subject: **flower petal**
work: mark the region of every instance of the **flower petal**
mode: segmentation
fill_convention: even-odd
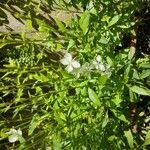
[[[72,55],[68,53],[66,53],[63,59],[60,60],[60,62],[64,65],[68,65],[72,60]]]
[[[69,65],[65,68],[67,71],[67,72],[71,72],[73,70],[73,66],[71,64]]]
[[[80,67],[80,63],[74,60],[75,61],[71,61],[73,62],[71,63],[74,68],[79,68]]]
[[[97,63],[98,62],[101,62],[102,60],[102,58],[99,54],[96,58]]]
[[[22,132],[19,128],[17,132],[19,134],[17,135],[22,135]]]
[[[11,128],[9,132],[5,133],[8,134],[17,134],[17,130],[13,128]]]
[[[91,69],[96,69],[94,68],[98,69],[99,62],[98,64],[98,62],[94,60],[91,65]]]
[[[59,61],[64,65],[68,65],[70,62],[66,59],[64,58]]]
[[[11,135],[10,134],[9,138],[8,138],[10,143],[14,143],[14,142],[18,141],[18,136],[15,134]]]
[[[102,72],[104,72],[106,70],[104,65],[103,64],[99,64],[99,67]]]

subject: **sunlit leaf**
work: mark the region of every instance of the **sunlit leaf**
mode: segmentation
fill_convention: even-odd
[[[128,121],[123,113],[123,112],[113,109],[111,109],[111,110],[118,119],[127,123],[129,123],[129,121]]]
[[[136,86],[137,85],[133,86],[129,86],[129,89],[134,92],[140,95],[145,95],[150,96],[150,90],[148,88],[144,87]]]
[[[61,146],[60,137],[58,134],[56,137],[56,134],[53,138],[53,149],[56,150],[61,150]]]
[[[54,18],[56,23],[58,27],[61,32],[65,32],[66,30],[63,23],[62,24],[62,20],[61,22],[58,18]]]
[[[132,92],[134,91],[129,90],[129,96],[130,96],[129,100],[132,102],[137,102],[137,97],[136,93]]]
[[[150,69],[146,69],[148,70],[143,70],[141,74],[140,73],[140,78],[143,79],[149,76],[150,76]]]
[[[96,93],[90,88],[88,88],[88,92],[90,100],[92,100],[92,101],[96,106],[100,106],[100,101]]]
[[[15,102],[17,102],[21,101],[21,97],[23,94],[23,89],[19,88],[17,92],[17,95],[15,99]]]
[[[130,60],[134,57],[135,53],[135,47],[130,47],[129,54],[128,55],[128,59],[130,59]]]
[[[150,63],[143,63],[141,64],[140,65],[141,68],[146,68],[150,69]]]
[[[143,145],[143,146],[150,145],[150,130],[149,130],[146,135],[144,144]]]
[[[97,12],[94,6],[94,5],[93,1],[90,1],[88,7],[87,5],[87,10],[88,8],[89,12],[95,15],[97,15]]]
[[[99,84],[101,85],[105,85],[106,81],[107,83],[108,77],[107,75],[101,75],[103,76],[99,77]]]
[[[47,119],[45,118],[49,115],[47,114],[41,117],[36,113],[32,118],[32,119],[29,126],[28,135],[31,135],[35,129],[39,126],[44,119]]]
[[[108,24],[107,28],[108,27],[112,27],[111,26],[117,23],[120,17],[121,16],[117,15],[113,17]]]
[[[75,44],[74,40],[70,39],[67,49],[68,50],[75,45]]]
[[[122,100],[121,96],[120,93],[116,94],[114,98],[111,100],[117,105],[115,106],[120,106],[118,105],[122,102],[123,98]]]
[[[133,142],[133,136],[130,130],[126,131],[124,131],[125,136],[127,139],[128,143],[131,149],[132,148],[134,147]]]
[[[32,29],[32,25],[31,14],[29,10],[28,13],[27,17],[28,17],[27,21],[27,25],[28,31],[30,31],[31,33]]]
[[[45,82],[49,81],[48,77],[47,77],[41,73],[39,74],[37,74],[37,73],[32,76],[38,81]]]
[[[7,43],[2,43],[4,42],[0,43],[0,49],[7,45]]]
[[[110,41],[108,39],[103,36],[102,36],[99,41],[99,42],[103,44],[106,44]]]
[[[102,121],[102,128],[105,128],[107,124],[109,121],[108,117],[108,113],[109,112],[105,113],[105,117]]]
[[[84,35],[85,34],[86,34],[88,30],[89,23],[90,19],[90,13],[87,11],[85,11],[82,15],[79,21],[80,28],[82,29]]]

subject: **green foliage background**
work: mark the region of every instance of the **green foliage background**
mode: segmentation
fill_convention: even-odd
[[[120,51],[115,53],[115,49],[118,45],[123,46],[122,39],[124,33],[129,34],[134,37],[135,34],[133,26],[141,20],[134,17],[134,13],[143,7],[137,0],[130,1],[130,0],[123,1],[119,0],[86,0],[72,0],[68,1],[60,0],[47,0],[42,1],[38,0],[27,0],[25,1],[15,0],[7,2],[8,6],[14,4],[23,9],[21,13],[14,11],[13,14],[18,19],[25,19],[28,28],[23,27],[21,33],[0,33],[1,42],[0,43],[0,63],[1,67],[0,72],[0,126],[1,130],[0,135],[1,140],[0,145],[0,149],[46,149],[48,146],[55,150],[64,149],[71,149],[75,150],[82,149],[90,149],[94,150],[99,149],[103,150],[112,149],[147,149],[150,142],[149,121],[149,117],[143,109],[139,110],[138,123],[141,129],[140,134],[134,134],[131,130],[131,121],[129,106],[132,103],[137,103],[141,102],[141,95],[145,96],[146,98],[150,96],[150,92],[149,88],[150,84],[150,62],[149,55],[144,54],[142,58],[136,57],[136,51],[128,46]],[[97,55],[101,55],[104,60],[111,66],[111,76],[103,75],[97,71],[90,72],[90,78],[86,74],[78,78],[66,72],[63,66],[59,62],[64,54],[64,49],[75,56],[82,65],[86,62],[91,63],[93,59]],[[22,129],[23,137],[19,141],[14,144],[9,143],[7,139],[7,133],[11,127]],[[47,18],[41,15],[44,10],[49,14],[53,10],[59,10],[62,15],[70,13],[70,17],[66,19],[61,19],[55,16]]]

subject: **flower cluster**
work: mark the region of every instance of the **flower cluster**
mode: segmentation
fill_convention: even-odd
[[[91,64],[87,62],[81,66],[79,62],[72,58],[72,55],[69,53],[67,53],[63,56],[65,57],[61,59],[60,62],[64,65],[66,66],[66,71],[73,74],[78,78],[83,75],[88,74],[93,70],[96,69],[94,70],[98,70],[102,73],[100,74],[107,74],[109,78],[111,76],[111,72],[110,67],[108,64],[104,64],[102,59],[100,55],[99,55],[93,60]]]
[[[71,54],[67,53],[63,56],[65,57],[59,61],[64,65],[67,65],[66,70],[69,72],[73,71],[74,68],[79,68],[80,67],[80,63],[76,61],[73,59]]]
[[[93,65],[93,69],[94,68],[101,71],[102,74],[107,74],[109,78],[111,75],[110,65],[106,64],[104,64],[100,55],[98,55],[95,59],[92,64]]]
[[[11,128],[9,132],[6,133],[9,135],[8,139],[10,143],[13,143],[19,140],[19,136],[22,136],[22,131],[19,129],[17,130],[13,128]]]

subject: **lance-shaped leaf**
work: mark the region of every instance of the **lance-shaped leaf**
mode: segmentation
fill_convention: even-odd
[[[121,16],[117,15],[113,17],[108,24],[108,27],[110,27],[118,22],[118,21],[120,17]]]
[[[145,95],[150,96],[150,90],[148,88],[144,87],[141,86],[141,87],[134,85],[136,86],[129,86],[129,89],[134,92],[140,95]]]
[[[127,139],[128,145],[129,143],[130,148],[133,148],[133,136],[130,130],[128,131],[124,131],[125,136]]]
[[[96,106],[100,106],[100,102],[98,97],[96,93],[90,88],[88,88],[88,92],[90,100],[94,101],[93,102]]]
[[[87,11],[83,13],[79,21],[80,28],[82,29],[84,35],[87,33],[90,19],[90,13]]]

